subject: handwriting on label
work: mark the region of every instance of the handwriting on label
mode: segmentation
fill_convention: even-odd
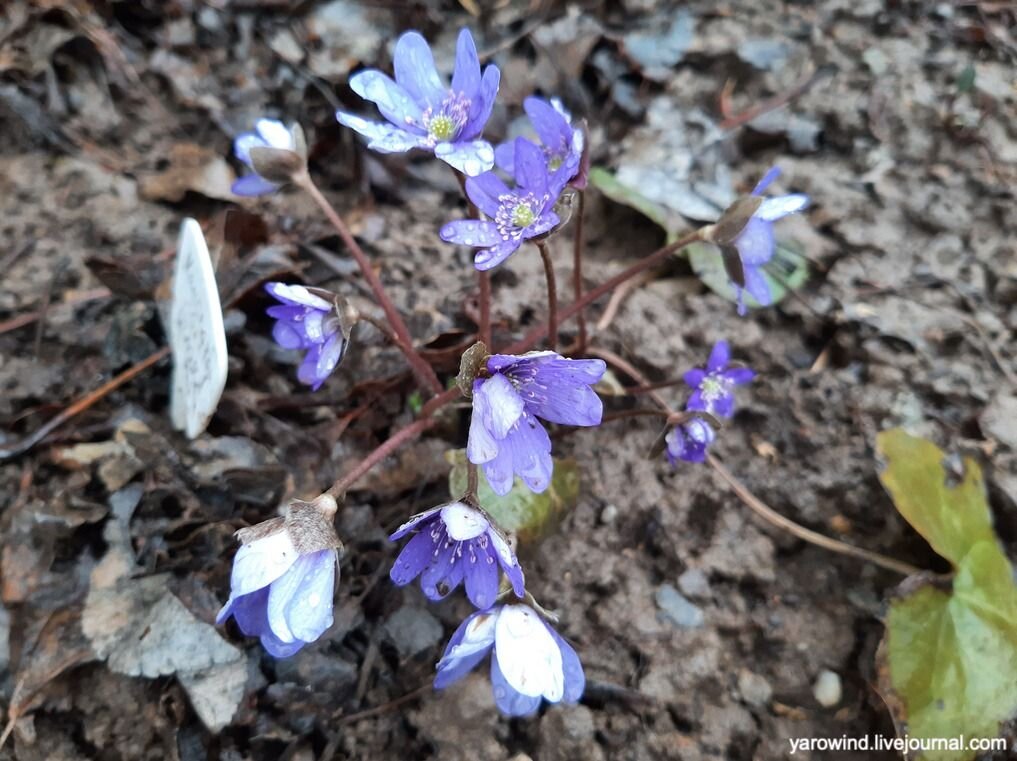
[[[173,365],[171,397],[171,419],[176,428],[184,431],[189,438],[197,437],[206,427],[220,400],[227,376],[227,353],[221,306],[212,263],[202,231],[196,220],[188,218],[182,224],[178,245],[170,311],[170,342]]]

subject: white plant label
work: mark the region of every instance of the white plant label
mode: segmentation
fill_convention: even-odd
[[[170,344],[173,363],[171,398],[171,417],[174,427],[184,431],[189,438],[194,438],[204,431],[221,398],[227,375],[227,351],[221,306],[212,263],[202,231],[196,220],[189,218],[183,221],[178,244],[170,310]]]

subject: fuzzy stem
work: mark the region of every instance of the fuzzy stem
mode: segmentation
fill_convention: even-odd
[[[471,461],[467,460],[467,496],[475,500],[478,496],[479,480],[478,466]]]
[[[336,230],[358,265],[362,274],[383,310],[397,340],[397,345],[403,352],[418,378],[436,395],[441,394],[444,389],[434,370],[413,347],[412,338],[402,318],[384,289],[381,281],[364,252],[356,241],[342,218],[321,192],[306,172],[295,183],[310,195]]]
[[[573,246],[573,271],[572,275],[573,287],[573,299],[576,304],[581,300],[583,287],[582,278],[582,257],[584,250],[584,230],[585,194],[584,190],[579,190],[577,216],[575,223]],[[585,314],[581,310],[577,316],[578,339],[577,350],[580,354],[584,351],[587,343],[587,330]]]
[[[489,272],[477,270],[477,276],[479,293],[478,298],[479,313],[478,328],[478,339],[487,346],[491,348],[491,285]],[[469,218],[484,219],[484,217],[470,198],[466,190],[466,176],[458,171],[453,170],[467,204],[467,209]]]
[[[546,241],[541,240],[536,242],[543,262],[547,286],[548,304],[548,311],[547,332],[549,348],[553,351],[557,351],[558,327],[558,307],[556,282],[553,264]]]

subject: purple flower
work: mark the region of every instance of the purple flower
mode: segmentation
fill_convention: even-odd
[[[499,495],[509,494],[517,474],[533,492],[542,492],[549,486],[553,467],[550,438],[537,418],[554,423],[581,426],[600,425],[603,408],[602,402],[591,386],[599,381],[606,369],[606,363],[600,359],[570,360],[550,351],[520,355],[491,355],[486,364],[490,377],[473,381],[473,409],[467,446],[467,457],[474,464],[481,465],[492,490]]]
[[[250,155],[251,148],[264,147],[292,151],[296,151],[297,147],[292,131],[284,125],[281,121],[263,118],[256,122],[255,131],[239,135],[234,141],[234,151],[236,158],[254,170]],[[262,177],[255,172],[240,178],[234,182],[231,189],[234,194],[242,196],[258,196],[278,190],[279,185]]]
[[[504,713],[510,716],[522,716],[532,714],[539,708],[541,701],[575,703],[580,699],[585,687],[585,674],[575,650],[530,607],[523,604],[509,604],[474,613],[463,621],[452,636],[438,664],[434,687],[441,690],[467,675],[491,651],[491,678],[496,705]]]
[[[290,506],[286,518],[276,518],[236,533],[243,544],[235,556],[231,577],[231,595],[217,616],[216,623],[221,624],[232,615],[243,633],[248,636],[258,636],[266,650],[275,657],[288,657],[319,637],[333,622],[333,601],[337,570],[337,548],[341,545],[331,524],[337,504],[331,497],[323,496],[310,503],[294,501]]]
[[[687,409],[706,412],[719,417],[728,418],[734,413],[734,387],[750,382],[755,376],[755,372],[747,368],[727,368],[730,358],[730,349],[728,343],[722,340],[716,343],[710,354],[706,369],[696,368],[685,373],[684,380],[694,390],[687,404]]]
[[[474,262],[476,269],[483,271],[495,267],[518,249],[523,241],[546,234],[561,222],[553,209],[568,179],[559,174],[549,174],[547,163],[541,149],[523,137],[515,140],[514,166],[516,187],[510,190],[501,179],[491,172],[467,179],[465,186],[468,197],[489,220],[458,220],[447,223],[440,228],[440,237],[447,242],[482,248],[476,255]]]
[[[273,328],[273,338],[284,349],[306,349],[307,353],[298,370],[298,379],[316,391],[342,360],[348,346],[348,331],[344,331],[342,321],[335,303],[330,303],[321,291],[314,292],[306,287],[270,281],[264,288],[282,304],[267,309],[267,314],[277,320]]]
[[[809,202],[808,196],[803,194],[791,194],[763,199],[744,227],[731,243],[737,250],[744,278],[744,287],[734,282],[738,297],[739,315],[746,311],[743,299],[745,290],[761,305],[769,305],[773,299],[761,267],[772,259],[776,249],[773,222],[785,216],[805,209]],[[756,186],[751,195],[758,196],[781,174],[779,167],[773,167]]]
[[[450,88],[443,83],[436,70],[431,51],[423,37],[417,32],[406,32],[397,41],[394,54],[394,81],[384,73],[372,69],[359,72],[350,78],[349,85],[359,96],[376,104],[388,123],[371,122],[348,113],[336,112],[338,121],[368,138],[368,147],[384,153],[404,152],[416,148],[433,151],[434,155],[467,176],[475,176],[494,168],[494,152],[489,142],[479,139],[493,107],[500,81],[500,72],[495,65],[486,66],[482,76],[477,50],[469,30],[463,29],[459,34],[455,66]]]
[[[688,462],[701,463],[705,461],[708,448],[715,438],[715,433],[707,422],[698,418],[692,418],[686,422],[676,426],[669,431],[665,437],[667,458],[673,467],[680,459]]]
[[[562,187],[574,180],[577,187],[585,187],[585,177],[581,171],[585,139],[583,131],[572,127],[571,116],[558,98],[554,98],[549,101],[531,95],[524,102],[524,108],[539,139],[554,183],[560,183]],[[495,150],[495,160],[498,168],[511,175],[515,175],[515,159],[516,141],[509,141],[498,146]]]
[[[499,589],[499,565],[504,570],[517,596],[522,597],[524,592],[523,572],[514,553],[506,540],[481,511],[461,502],[455,502],[420,513],[401,526],[390,538],[394,542],[416,528],[416,533],[403,549],[390,572],[390,578],[398,587],[410,583],[420,574],[423,593],[431,600],[443,599],[464,581],[468,598],[480,610],[494,605]]]

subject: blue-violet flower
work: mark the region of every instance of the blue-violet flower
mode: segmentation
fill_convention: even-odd
[[[571,125],[571,116],[558,98],[553,98],[549,101],[533,96],[525,99],[523,106],[538,137],[554,180],[563,186],[570,182],[581,189],[585,187],[586,181],[585,172],[581,172],[584,154],[585,138],[583,131]],[[516,142],[512,140],[501,144],[495,148],[495,161],[499,169],[514,176]]]
[[[288,657],[319,637],[333,622],[334,587],[338,572],[337,549],[341,544],[331,522],[337,508],[334,498],[324,495],[310,503],[294,501],[288,506],[286,518],[276,518],[236,532],[242,544],[235,557],[231,577],[231,595],[217,616],[216,623],[221,625],[231,614],[246,636],[258,636],[266,650],[275,657]]]
[[[738,310],[740,315],[746,312],[743,291],[747,291],[763,307],[772,303],[772,295],[761,267],[774,257],[776,246],[772,223],[787,215],[801,211],[808,206],[809,198],[804,194],[790,194],[763,199],[759,204],[744,227],[731,243],[737,250],[744,278],[744,289],[739,283],[734,283],[738,297]],[[780,174],[780,167],[772,167],[752,191],[752,196],[761,196],[763,192]]]
[[[283,304],[270,307],[266,313],[277,320],[273,328],[273,338],[284,349],[305,349],[307,352],[298,370],[298,379],[316,391],[335,369],[344,356],[349,343],[349,325],[345,325],[334,295],[321,290],[271,281],[264,286],[268,292]],[[327,300],[326,296],[332,297],[332,301]]]
[[[413,149],[425,149],[467,176],[475,176],[494,168],[494,151],[489,142],[479,139],[490,114],[499,88],[500,72],[496,66],[488,65],[482,73],[476,48],[469,30],[463,28],[458,38],[455,66],[450,88],[443,83],[437,72],[429,45],[419,33],[410,31],[399,37],[393,56],[395,80],[378,70],[370,69],[355,74],[349,81],[350,87],[362,98],[374,102],[388,123],[371,122],[357,116],[340,111],[336,114],[338,121],[370,139],[368,148],[387,153],[404,152]]]
[[[709,423],[697,417],[692,418],[672,428],[665,436],[667,458],[672,466],[676,466],[679,460],[697,463],[701,463],[705,461],[708,448],[715,438],[715,434]]]
[[[242,196],[257,196],[269,193],[278,189],[280,185],[261,176],[254,169],[250,154],[251,148],[271,148],[290,151],[298,151],[293,131],[278,120],[263,118],[256,122],[254,132],[244,133],[234,139],[234,155],[254,172],[235,180],[231,188],[234,194]]]
[[[468,197],[489,220],[458,220],[446,223],[440,230],[440,237],[447,242],[482,248],[475,256],[474,263],[477,270],[489,270],[501,263],[519,248],[523,241],[547,234],[561,222],[554,208],[568,178],[560,174],[549,174],[546,158],[539,147],[522,137],[515,140],[514,166],[516,188],[510,189],[493,171],[466,180],[465,187]]]
[[[473,463],[481,466],[492,489],[499,495],[509,494],[517,474],[533,492],[542,492],[549,486],[553,467],[550,438],[537,418],[554,423],[581,426],[595,426],[601,423],[603,407],[601,399],[590,387],[600,380],[606,369],[606,363],[599,359],[571,360],[548,350],[520,355],[491,355],[485,364],[490,377],[473,382],[473,408],[467,446],[467,457]]]
[[[391,580],[398,586],[408,584],[419,575],[423,592],[431,600],[443,599],[464,581],[468,599],[480,610],[494,605],[499,589],[499,565],[503,569],[517,596],[522,597],[524,592],[524,576],[518,561],[508,542],[481,511],[462,502],[455,502],[428,510],[413,517],[390,536],[391,541],[398,540],[413,530],[418,530],[398,556],[390,573]]]
[[[723,418],[730,418],[734,410],[734,387],[750,382],[756,375],[750,368],[728,368],[730,357],[730,349],[727,341],[721,340],[716,343],[711,352],[705,369],[695,368],[686,372],[683,377],[685,382],[694,390],[686,406],[690,410],[702,411]]]
[[[539,708],[541,701],[574,703],[579,700],[585,687],[585,677],[581,663],[574,649],[529,606],[522,604],[508,604],[472,614],[460,625],[452,636],[438,665],[434,686],[439,690],[454,683],[475,668],[491,651],[491,678],[496,706],[508,716],[525,716],[533,713]]]

